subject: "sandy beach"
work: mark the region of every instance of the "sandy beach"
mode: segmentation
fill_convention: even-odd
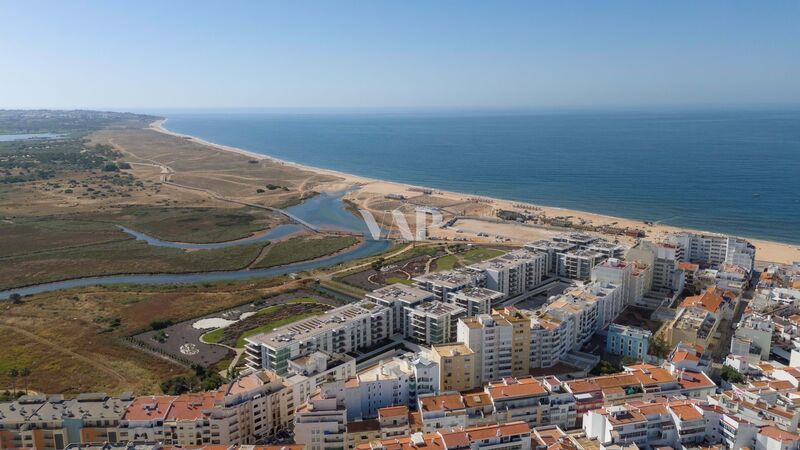
[[[495,214],[499,210],[543,212],[546,217],[569,217],[572,221],[594,226],[609,225],[619,228],[639,229],[645,231],[648,239],[658,241],[670,234],[685,231],[719,234],[714,232],[677,227],[660,224],[646,224],[641,221],[586,212],[447,191],[431,188],[432,194],[424,195],[417,190],[424,187],[375,179],[283,160],[238,148],[218,144],[191,136],[175,133],[164,128],[164,119],[150,124],[152,130],[189,140],[195,143],[244,155],[255,160],[268,161],[281,165],[335,177],[342,180],[321,185],[322,190],[338,191],[356,184],[357,189],[348,194],[347,199],[361,207],[380,214],[400,206],[405,206],[404,211],[410,214],[414,207],[398,200],[387,200],[386,196],[391,194],[404,196],[409,202],[419,200],[443,210],[446,219],[456,211],[471,218],[458,221],[451,229],[431,229],[430,236],[438,238],[457,238],[475,242],[497,242],[500,237],[509,243],[518,244],[549,237],[566,230],[549,227],[521,224],[510,221],[498,222]],[[790,264],[800,260],[800,245],[748,238],[744,236],[757,248],[757,261]],[[634,238],[622,236],[605,236],[631,244]],[[485,233],[490,236],[478,236],[478,233]]]

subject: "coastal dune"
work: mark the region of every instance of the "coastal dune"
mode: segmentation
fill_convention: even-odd
[[[385,181],[283,160],[243,149],[214,143],[195,137],[172,132],[164,127],[164,119],[150,124],[150,130],[183,139],[200,147],[231,152],[259,161],[318,175],[322,177],[313,188],[319,191],[338,191],[353,186],[358,186],[345,197],[361,208],[367,209],[384,218],[388,210],[404,204],[409,223],[413,223],[412,213],[414,204],[433,204],[444,212],[445,218],[463,214],[471,218],[456,223],[450,230],[431,230],[431,236],[450,239],[457,238],[474,242],[497,242],[500,236],[508,243],[518,244],[547,237],[570,229],[529,225],[508,221],[499,222],[496,218],[497,211],[537,212],[551,218],[559,217],[567,218],[574,223],[597,226],[608,225],[617,228],[638,229],[644,231],[647,239],[658,241],[670,234],[684,231],[720,234],[707,231],[691,229],[573,210],[435,189],[430,189],[430,194],[420,192],[421,186]],[[758,261],[768,263],[791,264],[800,260],[800,246],[786,243],[744,237],[752,242],[756,248]],[[619,240],[629,244],[633,243],[633,238],[625,236],[614,236]],[[386,196],[394,197],[403,196],[403,200],[387,200]],[[478,233],[485,233],[490,236],[478,236]]]

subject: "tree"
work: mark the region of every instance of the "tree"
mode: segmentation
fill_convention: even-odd
[[[658,337],[654,337],[650,339],[649,352],[650,354],[661,358],[667,358],[671,349],[669,345],[666,341]]]
[[[639,361],[638,360],[630,356],[626,356],[622,358],[621,363],[622,366],[629,366],[637,363]]]
[[[594,375],[604,375],[616,373],[618,372],[618,369],[612,364],[608,361],[602,360],[589,372]]]
[[[12,386],[12,397],[16,392],[16,380],[19,375],[19,373],[18,369],[14,368],[13,368],[9,370],[9,377],[11,378]]]
[[[724,365],[721,370],[721,378],[731,383],[740,383],[744,382],[744,376],[737,370],[730,366]]]
[[[19,376],[23,378],[24,379],[25,393],[27,396],[28,392],[28,379],[31,373],[31,371],[28,367],[24,367],[19,371]]]
[[[380,272],[380,271],[383,267],[385,262],[384,258],[381,257],[376,260],[372,263],[372,269],[376,272]]]
[[[13,304],[20,304],[21,302],[22,296],[18,293],[12,293],[9,297],[9,301],[10,299]]]

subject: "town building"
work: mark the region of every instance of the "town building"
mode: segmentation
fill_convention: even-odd
[[[702,263],[711,266],[719,266],[725,263],[737,265],[749,272],[755,267],[755,246],[743,239],[729,236],[689,233],[679,233],[670,236],[670,241],[682,247],[685,261]]]
[[[612,354],[625,356],[643,360],[648,353],[650,340],[652,339],[652,332],[640,328],[612,323],[608,328],[606,339],[606,352]]]
[[[413,278],[414,286],[434,294],[436,300],[443,301],[448,301],[449,295],[469,288],[480,287],[485,284],[485,276],[482,272],[468,269],[454,270],[437,272],[433,272],[415,277]]]
[[[471,266],[470,268],[484,273],[486,277],[485,288],[500,292],[507,297],[513,297],[524,293],[540,285],[545,279],[547,271],[547,258],[545,254],[533,252],[525,249],[518,249]]]
[[[467,316],[476,316],[482,314],[489,314],[494,306],[506,297],[500,292],[494,291],[490,289],[478,287],[469,287],[459,291],[449,294],[447,301],[465,309]]]
[[[297,444],[304,445],[306,450],[343,450],[346,446],[347,422],[347,413],[343,398],[335,396],[327,397],[321,392],[309,398],[307,403],[297,407],[294,419],[294,439]]]
[[[459,343],[433,345],[431,351],[431,358],[439,367],[439,386],[442,391],[464,391],[479,387],[481,386],[481,376],[479,362],[480,355],[478,355],[464,343],[458,342]]]
[[[399,333],[403,334],[406,332],[405,317],[406,316],[405,309],[414,307],[423,303],[434,300],[436,297],[434,293],[415,287],[406,285],[401,283],[397,283],[380,288],[366,294],[366,298],[392,311],[391,320],[390,335]]]
[[[318,350],[333,353],[343,354],[371,346],[391,336],[392,309],[367,301],[360,302],[335,308],[320,315],[301,320],[266,333],[259,334],[246,338],[245,355],[247,366],[250,370],[268,369],[280,375],[285,375],[288,371],[290,360],[308,355]]]
[[[454,342],[456,338],[458,319],[467,315],[467,310],[455,304],[438,301],[430,301],[411,307],[405,308],[405,336],[414,343],[429,345]]]

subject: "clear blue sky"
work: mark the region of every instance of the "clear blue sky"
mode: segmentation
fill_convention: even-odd
[[[458,1],[376,1],[188,2],[20,1],[0,0],[0,108],[23,107],[157,108],[170,107],[562,107],[740,105],[800,105],[800,1],[528,2]]]

